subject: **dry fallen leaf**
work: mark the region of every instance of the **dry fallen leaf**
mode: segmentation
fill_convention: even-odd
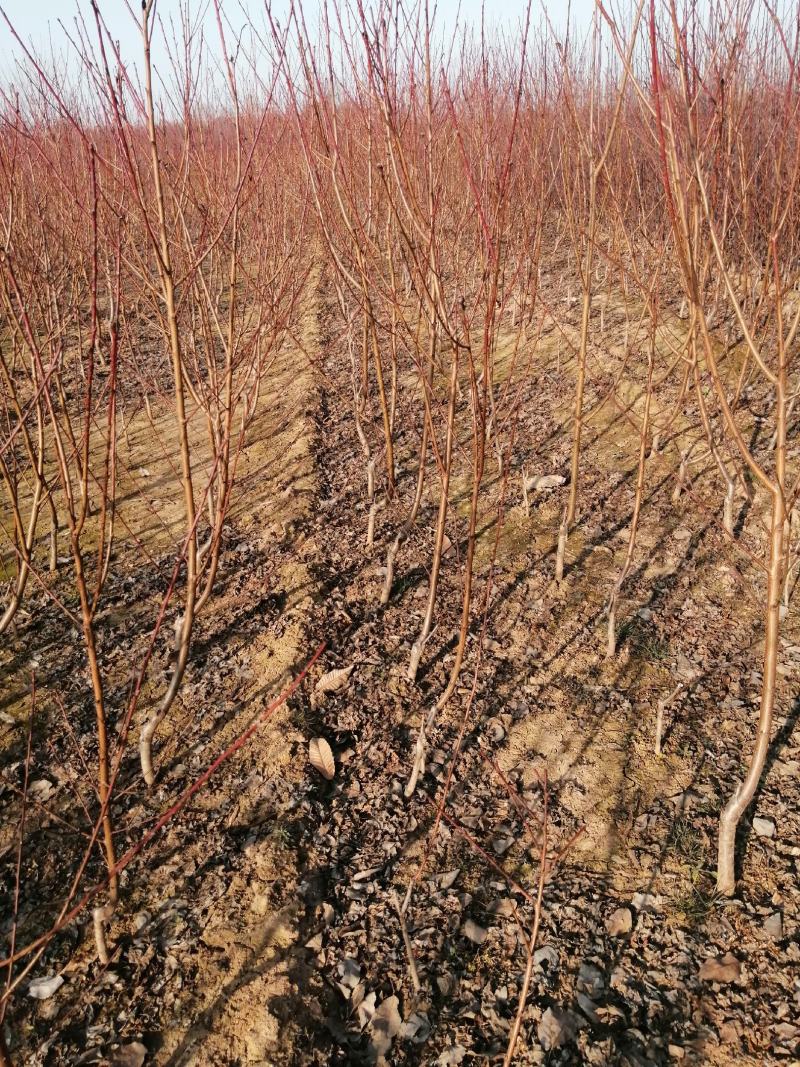
[[[333,754],[329,744],[324,738],[313,738],[309,743],[309,759],[312,766],[320,772],[326,779],[331,780],[335,774],[335,762]]]
[[[386,1055],[390,1048],[394,1039],[400,1031],[402,1024],[402,1019],[399,1013],[399,1000],[395,995],[385,999],[374,1013],[370,1023],[371,1036],[370,1049],[373,1059],[378,1060]]]
[[[354,668],[352,665],[345,668],[334,669],[328,672],[321,677],[316,684],[315,691],[321,693],[335,692],[341,689],[346,685]]]

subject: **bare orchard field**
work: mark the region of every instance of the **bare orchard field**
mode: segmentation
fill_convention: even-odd
[[[141,58],[127,65],[96,4],[69,44],[78,82],[36,56],[10,26],[22,85],[0,108],[0,1066],[407,1065],[800,1064],[800,808],[797,411],[800,329],[798,24],[767,4],[638,2],[624,15],[598,2],[589,22],[565,39],[529,8],[513,32],[455,33],[423,5],[340,3],[278,22],[270,8],[239,35],[219,0],[167,42],[155,0],[147,0],[130,24]]]

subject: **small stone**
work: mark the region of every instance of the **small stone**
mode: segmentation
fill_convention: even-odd
[[[503,918],[513,918],[515,911],[514,901],[510,898],[501,898],[492,902],[488,909],[492,915]]]
[[[110,1067],[142,1067],[145,1061],[147,1054],[147,1049],[141,1042],[135,1041],[121,1047],[113,1056],[110,1061]]]
[[[28,994],[31,998],[39,1000],[46,1000],[53,996],[64,983],[64,979],[60,974],[46,978],[40,978],[32,980],[28,987]]]
[[[712,957],[704,961],[700,968],[699,976],[702,981],[715,982],[721,984],[728,984],[738,979],[741,973],[741,962],[731,953],[729,952],[722,956]]]
[[[776,829],[774,821],[768,818],[760,817],[753,818],[753,829],[757,836],[765,838],[771,838],[775,836]]]
[[[486,939],[488,935],[488,931],[469,918],[462,925],[460,931],[462,935],[477,945],[481,945]]]
[[[514,838],[499,836],[492,839],[492,847],[494,851],[498,856],[502,856],[514,843]]]
[[[305,948],[315,953],[319,953],[322,949],[323,939],[321,932],[305,943]]]
[[[578,1018],[571,1012],[556,1007],[547,1009],[543,1014],[537,1029],[537,1035],[542,1046],[545,1051],[560,1047],[573,1040],[577,1033],[579,1022]]]
[[[685,1049],[681,1046],[673,1044],[669,1044],[667,1050],[670,1057],[675,1060],[680,1061],[685,1058]]]
[[[456,868],[449,871],[444,872],[437,876],[436,880],[440,889],[445,890],[450,889],[454,884],[460,873],[460,868]]]
[[[631,931],[633,923],[633,917],[630,909],[626,907],[622,907],[615,910],[606,922],[606,929],[609,935],[613,937],[620,936],[627,934]]]
[[[539,967],[546,965],[548,969],[554,969],[558,964],[558,952],[552,945],[545,945],[535,951],[533,957],[535,965]]]
[[[576,1002],[585,1016],[595,1025],[599,1025],[601,1021],[597,1013],[597,1005],[590,997],[583,993],[577,991],[576,996]]]
[[[775,940],[781,940],[783,933],[783,924],[781,912],[776,911],[765,920],[763,927],[764,933],[771,938]]]
[[[577,978],[576,985],[579,990],[585,993],[590,997],[597,998],[603,991],[605,985],[603,975],[600,969],[592,964],[584,962],[580,966]]]

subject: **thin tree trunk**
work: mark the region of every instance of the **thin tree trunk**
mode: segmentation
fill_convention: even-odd
[[[766,612],[766,629],[762,687],[759,718],[754,749],[744,783],[739,784],[721,813],[718,846],[717,891],[724,896],[732,896],[735,890],[735,843],[737,829],[742,816],[752,800],[763,773],[769,745],[774,710],[780,631],[780,603],[783,573],[784,508],[781,494],[776,490],[773,494],[772,507],[769,567]]]
[[[159,271],[167,317],[181,463],[181,478],[184,500],[186,537],[186,597],[180,633],[178,656],[171,681],[159,708],[142,729],[140,736],[140,757],[143,775],[150,787],[155,779],[152,761],[152,739],[158,727],[174,701],[183,679],[189,656],[197,596],[197,553],[196,516],[185,395],[184,373],[164,195],[161,180],[161,168],[156,137],[150,50],[149,22],[153,0],[149,0],[142,14],[142,28],[145,59],[145,78],[148,132],[159,225]]]
[[[408,671],[408,681],[415,682],[424,647],[431,633],[442,554],[448,510],[450,473],[451,473],[458,372],[458,348],[454,347],[453,351],[449,389],[446,441],[436,533],[429,588],[427,607],[420,632],[412,647]]]

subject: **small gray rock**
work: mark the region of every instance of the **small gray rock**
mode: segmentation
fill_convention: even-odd
[[[470,919],[466,919],[462,925],[460,931],[462,935],[477,945],[481,945],[486,939],[488,935],[488,931]]]
[[[547,1009],[543,1014],[537,1029],[537,1035],[542,1046],[545,1051],[560,1047],[574,1039],[577,1033],[580,1021],[572,1012],[555,1007]]]
[[[28,994],[31,998],[39,1000],[46,1000],[53,996],[64,983],[64,979],[61,975],[57,975],[44,978],[39,978],[31,981],[28,987]]]
[[[514,843],[514,838],[499,836],[492,839],[492,848],[497,855],[502,856]]]
[[[577,978],[576,986],[582,992],[586,994],[591,998],[596,998],[603,992],[604,986],[604,979],[602,971],[597,967],[590,963],[584,962],[580,966]]]
[[[539,967],[545,965],[550,969],[554,969],[558,964],[558,952],[552,945],[545,945],[535,951],[533,957],[535,965]]]
[[[753,829],[757,836],[765,838],[771,838],[775,836],[776,829],[774,821],[768,818],[760,817],[753,818]]]
[[[765,920],[763,927],[764,933],[771,938],[775,940],[781,940],[783,933],[783,924],[781,912],[776,911]]]
[[[143,1067],[147,1054],[147,1049],[141,1042],[135,1041],[121,1047],[113,1056],[110,1061],[111,1067]]]
[[[459,868],[456,868],[438,875],[436,879],[440,888],[444,890],[450,889],[454,884],[461,872]]]
[[[578,992],[576,995],[576,1001],[582,1012],[589,1020],[592,1024],[597,1025],[601,1024],[601,1020],[597,1013],[597,1004],[589,997],[585,993]]]

